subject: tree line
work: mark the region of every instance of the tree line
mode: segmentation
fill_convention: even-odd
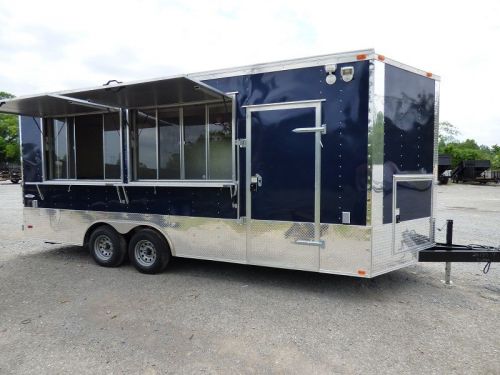
[[[0,165],[6,162],[11,163],[19,163],[20,161],[19,134],[18,123],[18,118],[16,115],[0,114]],[[14,96],[8,93],[0,91],[0,100],[13,98]]]
[[[464,141],[460,141],[456,138],[460,133],[458,129],[455,126],[448,122],[441,122],[439,130],[439,154],[446,154],[452,156],[452,167],[454,167],[464,160],[490,160],[491,164],[491,169],[500,169],[500,145],[495,145],[489,147],[485,145],[478,145],[476,141],[472,139],[467,139]]]

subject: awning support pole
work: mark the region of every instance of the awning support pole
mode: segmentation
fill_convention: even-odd
[[[88,101],[89,100],[80,99],[62,95],[54,94],[48,94],[49,98],[50,97],[56,98],[68,101],[70,104],[74,104],[92,108],[101,109],[103,109],[109,111],[117,111],[123,109],[121,108],[107,105]]]

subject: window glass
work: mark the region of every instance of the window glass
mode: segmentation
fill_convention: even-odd
[[[68,168],[69,174],[68,178],[72,179],[76,178],[76,165],[75,158],[76,154],[75,145],[74,140],[75,142],[75,137],[74,116],[66,119],[67,123],[68,135],[68,148],[67,146],[68,154]]]
[[[64,118],[49,118],[45,120],[47,173],[48,179],[119,179],[121,175],[121,145],[119,112],[106,114],[86,115]]]
[[[205,106],[197,106],[193,107],[184,107],[184,149],[185,177],[187,179],[206,179],[206,131]]]
[[[57,179],[63,179],[68,178],[68,154],[67,145],[68,147],[67,138],[68,136],[66,119],[53,119],[49,125],[51,128],[49,131],[51,135],[50,144],[52,152],[49,168],[49,172],[50,178]]]
[[[209,106],[209,179],[224,179],[228,180],[232,178],[232,129],[231,106],[231,102],[224,105]]]
[[[121,154],[120,149],[121,145],[120,130],[120,118],[119,113],[110,113],[104,115],[104,143],[105,179],[119,179],[121,176],[120,170],[121,164]]]
[[[86,115],[84,116],[79,116],[75,118],[76,161],[76,175],[78,179],[104,179],[103,150],[103,119],[102,115]]]
[[[135,136],[137,149],[136,152],[137,163],[136,168],[136,179],[157,179],[156,150],[156,111],[146,111],[142,110],[136,112],[135,121]]]
[[[158,113],[159,139],[159,179],[181,179],[180,168],[180,141],[179,108],[175,108],[173,109],[160,109]]]

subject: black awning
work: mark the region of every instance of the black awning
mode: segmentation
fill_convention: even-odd
[[[0,112],[38,117],[46,117],[90,113],[99,110],[111,110],[195,103],[199,103],[230,100],[225,94],[205,84],[183,76],[178,77],[102,86],[94,88],[68,91],[11,99],[0,100]]]

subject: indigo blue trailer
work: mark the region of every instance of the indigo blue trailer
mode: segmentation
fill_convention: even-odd
[[[439,77],[389,59],[370,49],[129,83],[111,82],[99,87],[15,98],[1,102],[0,112],[20,114],[23,170],[24,230],[27,236],[54,242],[88,246],[95,260],[103,266],[118,266],[127,255],[140,271],[154,273],[164,269],[172,256],[205,259],[367,277],[372,277],[413,264],[418,261],[418,251],[434,247],[434,183],[437,171],[437,141],[439,98]]]

